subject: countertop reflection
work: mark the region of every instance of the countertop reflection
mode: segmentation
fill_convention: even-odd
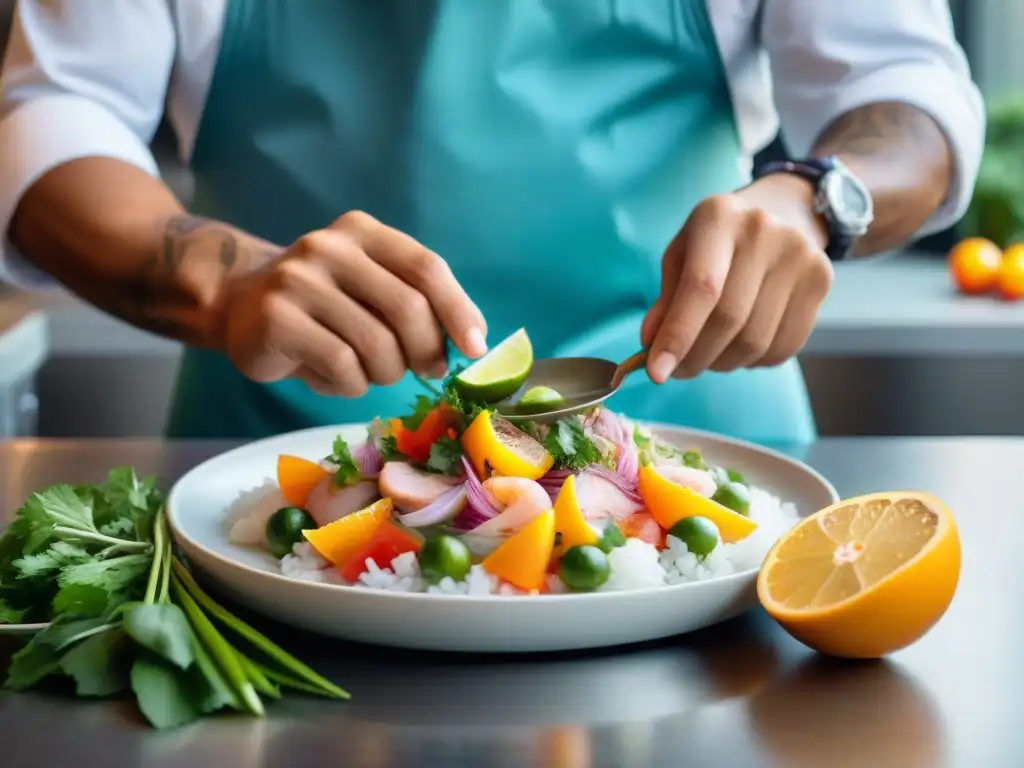
[[[818,657],[785,635],[759,610],[708,630],[654,644],[578,654],[483,656],[418,653],[368,647],[305,634],[247,615],[256,625],[353,692],[352,702],[337,704],[294,696],[274,706],[263,721],[219,716],[174,733],[152,733],[127,702],[73,702],[60,687],[27,694],[0,694],[0,765],[21,768],[72,765],[179,767],[354,766],[361,768],[469,768],[709,767],[882,768],[1017,768],[1024,764],[1024,734],[1019,681],[1024,678],[1023,615],[1016,598],[1024,584],[1024,563],[1017,553],[1024,536],[1024,518],[1014,501],[1024,495],[1024,440],[825,440],[807,450],[805,459],[829,477],[844,495],[895,487],[922,488],[943,498],[958,516],[964,552],[962,583],[947,615],[926,638],[885,662],[845,663]],[[107,441],[22,443],[0,446],[0,502],[9,510],[33,490],[55,482],[93,480],[114,464],[131,462],[144,472],[159,472],[168,480],[226,446]],[[4,664],[15,643],[0,639],[0,664]]]

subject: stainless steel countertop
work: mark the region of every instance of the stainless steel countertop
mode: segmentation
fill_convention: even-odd
[[[991,297],[966,297],[955,294],[943,259],[924,254],[904,253],[837,265],[836,283],[820,314],[815,330],[802,355],[807,356],[926,356],[930,357],[1017,356],[1024,347],[1024,302],[1012,304]],[[30,293],[0,288],[0,332],[6,317],[15,318],[41,312],[48,319],[51,351],[57,356],[177,355],[181,346],[121,323],[61,291]]]
[[[818,658],[783,633],[759,610],[707,631],[633,649],[548,657],[495,658],[413,654],[357,646],[269,626],[268,632],[353,692],[351,703],[324,703],[295,696],[271,707],[267,719],[215,718],[178,732],[161,734],[148,731],[128,704],[75,702],[56,693],[0,694],[0,765],[21,768],[80,766],[167,768],[321,766],[464,768],[711,767],[1016,768],[1024,764],[1024,699],[1019,692],[1024,675],[1024,561],[1019,552],[1024,539],[1024,439],[828,439],[806,450],[790,449],[828,476],[844,496],[896,488],[924,489],[944,499],[958,516],[963,544],[963,572],[958,593],[946,617],[923,640],[884,663],[838,663]],[[55,483],[97,480],[112,466],[123,462],[170,480],[227,445],[120,441],[61,441],[0,444],[0,500],[5,511],[15,509],[30,492]],[[14,643],[0,641],[0,665],[5,665]]]

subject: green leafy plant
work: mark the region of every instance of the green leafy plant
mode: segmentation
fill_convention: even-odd
[[[0,622],[11,623],[28,619],[50,623],[13,657],[4,686],[15,691],[29,689],[54,674],[72,678],[79,697],[105,697],[131,690],[143,715],[156,728],[175,728],[225,708],[260,716],[265,712],[262,698],[279,699],[284,688],[343,700],[349,695],[225,609],[202,590],[175,552],[163,510],[163,497],[153,479],[140,480],[132,468],[113,469],[104,484],[76,487],[59,484],[31,497],[0,539]],[[231,644],[229,635],[244,645]]]
[[[989,109],[985,147],[973,198],[968,210],[958,228],[961,235],[988,238],[1003,248],[1013,243],[1024,241],[1024,95],[992,105]]]

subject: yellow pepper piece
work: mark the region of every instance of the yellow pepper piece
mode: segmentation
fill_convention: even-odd
[[[482,567],[488,572],[521,589],[531,591],[539,591],[544,588],[546,575],[553,551],[555,535],[555,511],[550,509],[535,518],[488,555],[482,562]]]
[[[554,504],[555,527],[556,533],[561,536],[554,549],[554,557],[560,558],[565,551],[571,547],[583,545],[594,545],[598,543],[599,536],[589,524],[583,514],[578,501],[575,488],[575,477],[571,474],[566,480],[559,492]]]
[[[389,498],[384,498],[361,510],[348,515],[320,528],[303,530],[302,534],[319,554],[334,565],[341,565],[366,544],[381,525],[390,519],[394,510],[393,501]]]
[[[688,517],[699,516],[709,519],[718,527],[723,542],[732,543],[746,538],[757,528],[757,524],[749,518],[733,511],[685,486],[668,479],[653,466],[644,466],[639,470],[638,489],[646,507],[661,527],[667,531],[680,520]]]
[[[538,480],[553,466],[554,458],[539,441],[488,411],[482,411],[464,432],[461,438],[462,447],[481,480],[488,478],[488,466],[493,473],[505,476]]]

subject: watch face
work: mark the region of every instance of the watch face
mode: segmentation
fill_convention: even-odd
[[[864,189],[851,178],[844,176],[841,183],[839,205],[850,218],[860,220],[869,215],[871,210],[870,201]]]
[[[837,225],[848,233],[858,235],[864,232],[873,219],[873,208],[870,194],[859,180],[847,171],[837,169],[828,174],[824,185],[831,216]]]

